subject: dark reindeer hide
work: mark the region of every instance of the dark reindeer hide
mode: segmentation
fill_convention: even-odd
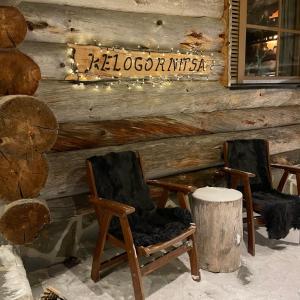
[[[268,155],[265,141],[260,139],[254,139],[250,140],[236,140],[228,142],[228,166],[235,169],[238,169],[256,174],[256,177],[250,179],[251,191],[252,189],[253,202],[263,207],[262,215],[265,221],[269,238],[274,239],[278,239],[286,237],[291,228],[300,229],[300,197],[281,193],[273,189],[271,180],[269,174],[269,166]],[[243,187],[240,185],[239,190],[243,191]]]
[[[175,237],[190,226],[192,219],[189,211],[178,207],[172,208],[157,209],[150,197],[148,186],[145,184],[139,162],[134,152],[129,151],[117,153],[112,152],[104,156],[94,156],[89,159],[92,164],[97,190],[98,196],[104,198],[118,201],[136,208],[136,212],[128,216],[130,225],[132,231],[134,242],[136,246],[146,246],[157,243],[166,241]],[[110,228],[110,233],[114,234],[117,238],[122,238],[122,233],[118,218],[113,218]]]

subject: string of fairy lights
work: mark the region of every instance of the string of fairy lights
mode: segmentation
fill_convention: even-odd
[[[72,80],[74,89],[85,89],[89,86],[96,91],[103,89],[110,91],[117,85],[126,85],[128,90],[143,90],[145,84],[152,86],[154,88],[165,88],[171,86],[174,81],[189,81],[202,79],[209,80],[209,75],[207,74],[202,75],[195,71],[191,71],[196,74],[183,74],[175,73],[171,75],[163,75],[157,76],[147,75],[140,78],[136,76],[122,77],[122,72],[118,72],[118,76],[105,77],[97,76],[92,80],[87,80],[81,72],[79,77],[78,63],[75,62],[74,53],[74,48],[69,47],[67,51],[68,63],[66,66],[66,72],[70,75],[77,75],[77,80]],[[131,58],[135,59],[139,56],[133,55],[131,51],[137,51],[149,58],[153,61],[159,60],[159,58],[150,55],[153,53],[160,54],[164,59],[165,55],[172,54],[204,58],[204,52],[197,49],[193,49],[185,52],[171,48],[169,52],[160,49],[159,44],[156,50],[146,50],[138,44],[137,49],[132,49],[128,50],[123,47],[121,48],[117,46],[112,47],[108,47],[97,41],[94,41],[94,44],[90,44],[87,46],[98,46],[100,54],[109,54],[116,51],[125,54]],[[212,70],[216,66],[213,52],[206,56],[210,57],[211,65],[207,66]],[[77,43],[73,43],[76,45],[81,45]]]

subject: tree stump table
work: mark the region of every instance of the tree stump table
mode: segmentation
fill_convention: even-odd
[[[232,272],[239,268],[240,264],[241,244],[243,232],[242,215],[242,193],[236,190],[223,188],[211,187],[204,187],[196,190],[193,194],[191,204],[191,208],[197,229],[196,236],[197,249],[198,249],[199,264],[201,268],[213,272]]]

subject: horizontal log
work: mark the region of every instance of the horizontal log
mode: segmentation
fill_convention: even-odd
[[[117,46],[135,48],[139,45],[143,48],[150,49],[168,49],[175,48],[194,49],[212,51],[216,51],[221,49],[223,42],[224,25],[221,20],[213,18],[203,17],[195,18],[191,17],[169,16],[158,14],[142,14],[131,12],[110,11],[71,6],[64,6],[52,4],[30,3],[22,2],[18,7],[25,17],[27,21],[29,30],[27,40],[33,41],[58,43],[77,42],[81,44],[94,43],[94,39],[106,46]]]
[[[52,199],[47,199],[47,204],[49,208],[52,222],[58,222],[70,219],[82,215],[94,213],[94,210],[88,200],[88,194],[85,193],[72,196]],[[191,185],[198,187],[211,186],[226,186],[226,181],[225,177],[217,173],[218,169],[217,167],[202,169],[190,172],[186,172],[179,174],[159,178],[162,180],[168,182],[180,184]],[[291,165],[295,165],[300,164],[300,150],[288,151],[290,152],[279,153],[271,156],[272,162],[278,162]],[[158,191],[156,187],[155,189],[151,189],[154,193]]]
[[[59,222],[68,220],[77,216],[89,214],[94,212],[93,208],[89,202],[88,198],[88,194],[84,193],[86,194],[82,194],[66,197],[51,199],[47,199],[47,204],[49,208],[52,222]]]
[[[29,56],[37,63],[41,70],[42,78],[56,79],[61,80],[65,78],[66,74],[66,65],[68,57],[67,50],[67,45],[63,44],[42,43],[30,42],[25,42],[18,48]]]
[[[289,106],[287,107],[277,107],[254,109],[250,109],[219,111],[208,113],[178,114],[155,117],[134,118],[119,120],[91,122],[69,122],[60,124],[58,138],[53,148],[56,151],[65,151],[119,145],[143,141],[147,141],[173,137],[203,135],[205,134],[266,128],[297,124],[300,124],[300,106]]]
[[[129,144],[122,146],[105,147],[101,148],[48,154],[49,170],[48,180],[45,187],[41,192],[41,196],[46,199],[73,195],[83,193],[87,191],[85,160],[94,155],[101,155],[113,151],[135,150],[140,152],[142,158],[145,164],[145,171],[147,178],[151,178],[160,177],[192,170],[218,165],[222,163],[221,154],[222,145],[225,140],[231,139],[254,138],[262,138],[270,140],[270,146],[271,154],[273,154],[300,149],[300,125],[294,125],[285,127],[236,132],[212,134],[203,136],[174,138],[133,144]]]
[[[66,122],[108,120],[114,120],[145,116],[161,116],[171,114],[203,112],[210,112],[218,110],[225,110],[279,106],[300,105],[300,90],[291,89],[230,90],[215,82],[179,81],[173,83],[169,86],[157,87],[153,87],[149,84],[145,84],[142,89],[133,88],[129,90],[126,84],[121,84],[114,87],[109,91],[104,88],[100,87],[97,90],[94,85],[79,88],[67,82],[62,82],[47,80],[42,80],[36,94],[39,98],[47,103],[54,113],[59,123]],[[53,67],[49,65],[50,70]]]
[[[22,1],[20,0],[2,0],[1,2],[1,6],[16,6]]]
[[[206,16],[214,18],[221,18],[223,13],[224,5],[224,0],[210,0],[208,5],[207,0],[175,0],[171,1],[167,0],[153,0],[149,1],[143,0],[116,0],[112,1],[102,0],[87,0],[83,1],[77,0],[28,0],[25,2],[40,3],[46,3],[64,5],[69,5],[94,8],[129,12],[150,13],[155,13],[171,15],[186,16],[192,16],[197,17]]]
[[[20,47],[21,51],[25,53],[33,59],[40,67],[43,79],[51,79],[64,80],[70,69],[70,59],[67,52],[68,48],[67,44],[52,43],[42,42],[24,42]],[[209,54],[213,55],[215,63],[213,68],[211,72],[207,76],[203,77],[199,77],[199,80],[218,80],[223,72],[223,66],[224,62],[223,57],[220,53],[216,52],[208,53],[205,52],[204,54]],[[70,83],[66,83],[71,87]]]
[[[300,163],[300,152],[299,150],[296,150],[287,152],[284,153],[280,153],[272,156],[271,158],[271,162],[285,165],[299,165]]]

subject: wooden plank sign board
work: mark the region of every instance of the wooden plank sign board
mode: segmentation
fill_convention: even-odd
[[[145,51],[129,51],[124,49],[106,48],[90,45],[69,44],[69,47],[73,49],[73,56],[74,62],[72,63],[73,71],[65,77],[66,80],[79,81],[95,81],[103,79],[121,78],[132,79],[157,77],[164,78],[170,78],[180,76],[190,76],[194,77],[201,76],[208,76],[214,65],[214,58],[210,55],[202,55],[175,53],[168,53]]]

